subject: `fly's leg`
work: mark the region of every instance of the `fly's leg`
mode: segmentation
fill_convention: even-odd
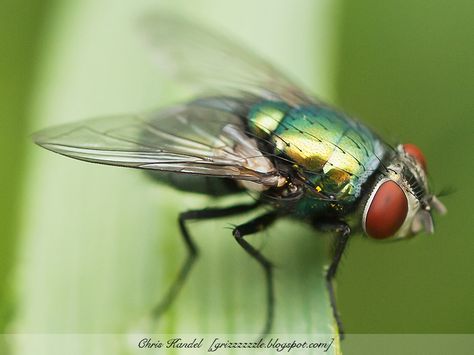
[[[349,239],[350,233],[350,228],[344,223],[339,223],[341,224],[332,225],[332,229],[336,231],[337,235],[333,243],[333,254],[331,263],[328,268],[326,274],[326,283],[329,294],[331,307],[333,312],[334,317],[338,328],[339,336],[341,340],[344,338],[344,332],[341,319],[339,313],[337,309],[336,299],[334,289],[333,280],[336,274],[338,266]]]
[[[234,237],[238,244],[260,264],[264,270],[266,282],[267,294],[267,312],[265,325],[262,334],[267,335],[271,328],[273,320],[274,302],[274,294],[273,281],[272,264],[256,249],[243,238],[246,236],[261,231],[271,225],[275,221],[278,216],[276,212],[269,212],[237,227],[233,231]]]
[[[211,219],[230,216],[244,213],[256,208],[259,204],[258,200],[257,202],[250,204],[242,204],[224,208],[208,208],[200,210],[192,210],[180,213],[178,220],[181,234],[186,246],[188,253],[186,260],[181,267],[177,277],[161,302],[152,310],[152,314],[155,319],[159,318],[169,307],[181,289],[190,272],[195,261],[198,256],[199,251],[192,239],[190,234],[186,226],[186,221],[193,220],[200,220]]]

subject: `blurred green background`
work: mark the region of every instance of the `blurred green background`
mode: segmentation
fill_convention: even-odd
[[[457,334],[474,332],[473,232],[471,178],[474,172],[472,161],[474,70],[474,2],[466,0],[446,1],[232,1],[202,0],[191,3],[184,1],[43,1],[3,1],[0,5],[0,88],[1,108],[0,152],[3,164],[1,171],[0,324],[4,333],[122,333],[142,327],[141,316],[159,295],[163,285],[171,282],[185,250],[177,240],[176,215],[179,210],[220,203],[182,194],[148,184],[138,172],[87,165],[41,151],[30,142],[29,134],[37,128],[97,115],[138,111],[174,102],[181,97],[177,87],[167,82],[149,61],[134,33],[134,19],[158,4],[234,36],[267,57],[318,95],[365,121],[392,142],[414,142],[424,150],[435,191],[453,187],[455,192],[443,199],[449,210],[448,216],[436,219],[436,234],[401,243],[383,244],[357,237],[352,241],[338,276],[338,300],[348,334]],[[226,237],[214,239],[211,234],[227,235],[225,227],[242,219],[192,225],[195,235],[202,235],[206,251],[185,290],[160,327],[160,332],[215,332],[222,328],[229,332],[255,331],[260,327],[263,290],[259,272]],[[282,333],[331,332],[328,309],[320,274],[328,241],[317,239],[309,229],[282,221],[264,238],[251,239],[275,260],[290,260],[277,282],[280,316],[275,327]],[[396,354],[398,339],[349,336],[342,346],[344,353],[372,353],[367,344],[392,344]],[[76,354],[103,353],[104,347],[74,339]],[[30,353],[18,339],[2,352]],[[426,352],[428,344],[437,344],[438,338],[412,339],[414,348],[422,342]],[[50,350],[42,338],[34,338],[37,354]],[[106,348],[114,353],[126,353],[120,345],[110,342]],[[454,342],[462,348],[473,336]],[[290,235],[301,234],[296,240],[287,241]]]

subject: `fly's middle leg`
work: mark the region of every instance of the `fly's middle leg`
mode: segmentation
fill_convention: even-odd
[[[261,265],[265,273],[267,292],[267,311],[266,320],[262,334],[264,335],[268,334],[272,326],[274,309],[274,292],[273,281],[272,264],[256,249],[244,239],[245,236],[259,232],[271,225],[276,220],[279,215],[275,212],[269,212],[237,227],[233,231],[234,237],[238,244]]]

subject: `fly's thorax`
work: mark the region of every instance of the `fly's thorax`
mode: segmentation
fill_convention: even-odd
[[[344,115],[330,108],[314,104],[302,106],[293,106],[281,101],[264,100],[256,103],[249,110],[247,116],[247,126],[251,136],[259,138],[259,147],[267,156],[272,157],[277,171],[287,178],[287,184],[280,189],[272,189],[267,193],[279,203],[283,199],[294,206],[295,212],[302,216],[311,216],[324,214],[343,215],[349,210],[354,210],[361,192],[361,187],[372,174],[385,154],[386,148],[370,130]],[[298,194],[287,193],[292,184],[299,187]]]
[[[272,135],[272,133],[276,130],[287,113],[291,108],[288,104],[278,101],[262,101],[252,106],[248,114],[248,124],[250,131],[260,138],[266,138]]]
[[[279,166],[288,165],[319,195],[342,200],[346,203],[357,200],[361,192],[361,186],[372,174],[385,154],[386,148],[370,130],[344,115],[330,108],[314,104],[305,106],[291,106],[283,102],[266,100],[255,104],[249,111],[247,119],[248,128],[251,133],[265,142],[260,148],[282,159],[278,160]]]
[[[360,215],[362,228],[367,235],[375,239],[398,238],[411,237],[424,230],[430,234],[434,231],[431,210],[435,209],[442,213],[446,211],[443,205],[430,193],[426,173],[426,162],[420,150],[413,145],[399,145],[386,162],[380,167],[380,171],[375,178],[366,198],[361,200]]]

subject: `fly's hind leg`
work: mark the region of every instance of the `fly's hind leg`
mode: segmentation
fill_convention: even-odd
[[[276,212],[269,212],[254,219],[244,224],[237,226],[233,231],[234,238],[242,248],[256,260],[262,267],[265,273],[267,293],[267,309],[266,320],[262,334],[264,335],[268,334],[272,326],[274,309],[274,294],[273,281],[272,264],[256,249],[243,238],[246,236],[261,231],[266,228],[274,222],[278,216]]]
[[[181,267],[177,277],[159,304],[152,310],[152,314],[155,319],[158,319],[169,307],[178,294],[187,278],[199,253],[198,249],[193,241],[186,225],[186,221],[193,220],[203,220],[229,216],[240,214],[250,211],[258,206],[260,202],[256,202],[251,204],[242,204],[224,208],[208,208],[200,210],[192,210],[180,213],[178,221],[179,221],[180,232],[187,249],[188,254],[185,261]]]

